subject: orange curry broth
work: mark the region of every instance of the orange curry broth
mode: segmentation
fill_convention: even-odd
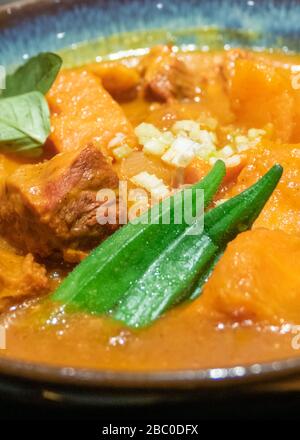
[[[1,356],[58,365],[118,370],[167,370],[225,366],[258,362],[297,356],[298,352],[291,347],[292,335],[289,324],[300,324],[300,196],[300,108],[300,92],[291,88],[291,73],[300,68],[300,57],[296,55],[253,53],[248,58],[237,61],[233,52],[232,59],[235,69],[227,71],[220,65],[224,52],[195,52],[180,54],[194,72],[202,71],[199,98],[192,100],[183,100],[166,103],[150,102],[138,97],[115,96],[133,127],[144,121],[168,129],[176,120],[214,117],[220,126],[218,135],[222,138],[222,127],[268,128],[270,136],[254,149],[247,151],[238,169],[229,171],[218,197],[223,198],[235,195],[253,183],[277,161],[284,166],[284,174],[281,182],[251,231],[239,235],[228,247],[199,298],[193,302],[177,306],[147,329],[131,330],[107,318],[87,315],[83,313],[65,313],[45,298],[25,302],[2,315],[0,322],[7,324],[7,349],[1,351]],[[129,158],[114,165],[120,177],[127,178],[143,170],[153,173],[171,185],[174,180],[174,170],[139,151]],[[108,65],[104,62],[83,67],[101,76],[104,84],[114,94],[114,82],[110,78]],[[211,167],[202,161],[186,169],[186,182],[191,183],[200,179]],[[2,155],[0,169],[5,173],[5,167],[18,167],[13,158],[7,159]],[[54,289],[64,270],[49,269]],[[114,74],[130,63],[126,59],[116,62]],[[137,80],[133,74],[124,78],[124,89]],[[224,76],[227,84],[224,88]]]

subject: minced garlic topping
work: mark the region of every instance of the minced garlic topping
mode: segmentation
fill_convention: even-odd
[[[167,186],[165,185],[163,181],[153,174],[144,171],[134,176],[130,179],[134,184],[145,189],[149,192],[151,193],[152,197],[156,199],[160,199],[164,198],[169,195],[169,190]]]
[[[181,120],[174,123],[170,130],[164,131],[159,129],[153,125],[148,123],[143,123],[136,127],[135,132],[138,138],[139,142],[143,147],[143,151],[147,154],[158,156],[165,162],[176,167],[186,168],[193,159],[200,158],[208,162],[212,165],[219,159],[223,160],[227,167],[233,167],[238,165],[241,161],[241,153],[258,144],[266,133],[266,130],[252,128],[245,134],[233,133],[228,136],[228,144],[220,148],[216,133],[217,123],[208,125],[191,120]]]

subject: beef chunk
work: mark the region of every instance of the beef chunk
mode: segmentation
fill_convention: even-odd
[[[63,254],[66,260],[76,260],[76,252],[81,259],[83,252],[88,251],[116,229],[117,225],[99,225],[96,218],[96,211],[100,204],[96,200],[97,191],[102,188],[116,188],[118,184],[118,178],[107,160],[99,150],[93,146],[88,146],[80,150],[58,154],[49,161],[33,165],[23,165],[7,178],[0,208],[0,232],[13,244],[24,252],[30,252],[46,258],[54,253]]]
[[[48,281],[45,268],[41,265],[35,262],[31,253],[24,256],[17,255],[12,249],[0,247],[0,313],[6,308],[23,300],[40,294],[47,291]]]
[[[109,154],[108,144],[120,132],[123,136],[123,142],[133,147],[137,144],[136,138],[134,134],[133,128],[119,105],[102,86],[101,80],[92,73],[84,70],[65,70],[60,73],[50,90],[47,97],[51,112],[51,134],[48,142],[55,146],[55,152],[61,152],[74,150],[80,148],[84,145],[92,143],[102,151],[105,155]]]
[[[168,46],[157,46],[151,50],[150,54],[146,56],[141,65],[142,72],[144,79],[144,92],[147,98],[163,102],[167,102],[175,98],[194,98],[196,91],[194,78],[184,61],[179,58]]]

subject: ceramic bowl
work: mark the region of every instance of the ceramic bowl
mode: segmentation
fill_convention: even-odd
[[[203,1],[191,0],[115,0],[75,1],[45,0],[41,1],[27,0],[0,7],[0,63],[9,69],[31,56],[42,51],[63,51],[66,63],[74,64],[86,57],[103,56],[108,53],[120,53],[131,48],[137,49],[161,42],[171,41],[176,44],[204,46],[217,45],[257,47],[271,46],[283,49],[300,50],[300,3],[296,1],[212,0]],[[297,390],[300,373],[300,358],[264,364],[217,369],[147,373],[122,373],[107,371],[95,371],[70,368],[57,368],[44,365],[24,363],[17,360],[5,360],[0,358],[0,393],[26,400],[39,402],[51,401],[85,405],[106,405],[151,404],[155,402],[214,398],[221,394],[230,398],[236,393],[248,395],[277,390],[283,392],[288,389]],[[87,51],[81,51],[85,41],[96,41]],[[211,28],[219,28],[218,33]],[[200,27],[205,30],[197,32]]]

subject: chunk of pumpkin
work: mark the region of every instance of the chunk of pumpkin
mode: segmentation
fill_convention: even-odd
[[[229,95],[231,99],[233,109],[237,117],[237,122],[248,127],[253,127],[262,128],[269,123],[273,123],[275,138],[288,143],[292,136],[295,127],[296,109],[294,96],[294,92],[292,88],[290,71],[282,68],[276,68],[261,61],[238,58],[236,62],[229,85]]]
[[[214,310],[221,315],[221,320],[240,322],[247,320],[277,324],[284,322],[300,324],[300,273],[299,269],[300,253],[300,236],[290,235],[278,230],[274,231],[263,229],[257,229],[240,234],[234,241],[230,243],[205,287],[203,294],[199,301],[210,310]]]
[[[24,255],[18,255],[12,247],[1,237],[0,240],[0,313],[15,304],[19,303],[27,298],[36,297],[47,292],[49,288],[49,281],[47,277],[46,270],[44,266],[36,262],[31,254]]]
[[[122,142],[134,147],[137,141],[132,127],[121,108],[118,104],[103,87],[100,79],[91,73],[84,70],[74,69],[76,70],[65,70],[60,73],[50,90],[47,97],[51,112],[51,131],[50,140],[54,145],[57,152],[68,151],[83,147],[91,143],[95,146],[101,149],[104,154],[109,155],[109,150],[107,147],[110,141],[121,133],[123,135]]]
[[[266,141],[260,145],[252,149],[247,152],[247,164],[242,170],[237,178],[237,182],[225,195],[226,198],[232,197],[250,186],[267,172],[268,169],[276,163],[280,163],[283,167],[283,174],[277,187],[269,200],[254,224],[254,227],[265,227],[269,229],[281,229],[288,233],[300,233],[300,144],[279,144]]]
[[[294,88],[293,93],[295,101],[295,125],[292,137],[289,142],[300,142],[300,74],[298,73],[298,74],[293,76],[292,79],[296,80],[292,83]]]

